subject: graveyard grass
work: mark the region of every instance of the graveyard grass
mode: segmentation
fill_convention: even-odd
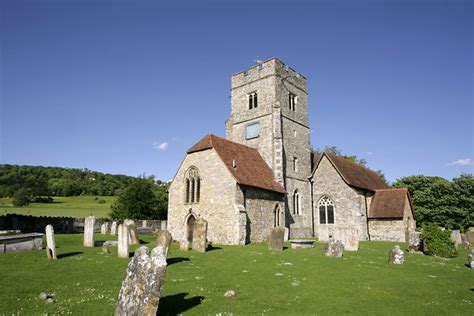
[[[77,217],[86,217],[92,214],[98,218],[106,218],[111,209],[110,206],[115,197],[105,196],[78,196],[74,197],[54,197],[54,203],[32,203],[28,206],[24,207],[13,207],[11,198],[0,198],[0,215],[7,213],[11,213],[38,216],[54,216]],[[104,200],[106,203],[99,203],[99,200]]]
[[[391,265],[387,263],[389,251],[395,244],[387,242],[361,242],[360,252],[345,252],[343,258],[324,257],[323,243],[317,243],[314,249],[286,249],[280,252],[268,250],[266,244],[242,246],[216,246],[206,253],[179,250],[178,244],[173,243],[168,260],[168,267],[158,315],[172,315],[181,313],[193,315],[308,314],[329,314],[454,315],[471,315],[474,307],[474,271],[467,267],[467,250],[461,250],[458,258],[444,259],[416,254],[406,254],[406,263],[402,265]],[[120,287],[129,260],[117,258],[117,248],[112,246],[112,253],[103,253],[101,247],[89,248],[82,247],[82,234],[56,235],[58,260],[48,260],[44,251],[23,252],[0,254],[0,314],[68,314],[109,315],[113,313]],[[50,305],[38,298],[42,291],[54,294],[56,302]],[[154,236],[142,236],[142,242],[150,248],[154,245]],[[113,236],[96,234],[96,240],[111,240]],[[236,297],[223,297],[226,290],[235,290]]]

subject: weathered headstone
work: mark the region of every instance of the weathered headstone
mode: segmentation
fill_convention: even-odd
[[[95,223],[95,217],[93,216],[89,216],[85,218],[84,227],[84,247],[94,247],[94,243]]]
[[[207,246],[207,231],[208,225],[207,221],[201,218],[199,218],[194,224],[193,232],[192,249],[199,252],[206,252]]]
[[[462,240],[460,231],[458,230],[454,230],[452,231],[451,232],[451,239],[453,242],[456,248],[458,248],[459,245],[462,244]]]
[[[180,241],[180,250],[183,251],[188,251],[189,249],[189,241],[187,240],[184,240]]]
[[[46,233],[46,242],[47,246],[46,247],[46,251],[48,259],[57,259],[56,252],[55,240],[54,235],[54,229],[52,225],[48,224],[45,229]]]
[[[160,225],[160,229],[162,230],[166,230],[167,228],[167,221],[165,220],[161,220]]]
[[[129,243],[129,230],[128,226],[124,224],[120,224],[118,227],[118,257],[123,258],[128,258],[129,256],[129,249],[128,251]]]
[[[106,222],[102,224],[101,227],[101,234],[103,234],[103,235],[107,234],[108,230],[109,223],[107,222]]]
[[[403,264],[404,262],[404,252],[401,250],[399,245],[396,245],[389,253],[389,263],[398,264]]]
[[[115,221],[113,221],[111,225],[110,231],[110,235],[115,235],[113,236],[117,235],[117,222]]]
[[[423,252],[423,241],[421,238],[421,232],[415,231],[413,231],[409,233],[409,251],[413,253],[416,253]]]
[[[283,246],[285,230],[284,227],[276,227],[272,229],[268,238],[268,246],[269,250],[276,250],[281,251],[283,250]]]
[[[165,258],[167,258],[169,252],[169,248],[172,240],[172,236],[170,232],[166,230],[160,230],[157,235],[156,244],[156,246],[161,246],[163,249]]]
[[[130,315],[156,315],[158,310],[159,302],[163,288],[167,264],[162,248],[158,246],[151,251],[151,255],[149,255],[149,250],[145,245],[136,250],[134,256],[128,265],[124,280],[121,287],[115,311],[115,316]]]
[[[474,268],[474,250],[471,250],[471,251],[468,257],[469,262],[469,266],[472,268]]]
[[[333,230],[333,237],[335,240],[339,240],[343,243],[344,247],[344,250],[351,251],[358,251],[359,247],[359,241],[358,230],[354,228],[346,227],[340,227]]]
[[[138,244],[139,244],[139,237],[137,229],[134,221],[132,220],[126,219],[123,224],[128,226],[129,234],[129,244],[133,245]]]
[[[329,238],[325,248],[325,256],[336,257],[342,257],[343,255],[344,250],[344,246],[342,242],[340,240],[336,240],[332,238]]]
[[[469,248],[472,249],[474,249],[474,231],[470,230],[466,232],[466,237],[469,244]]]
[[[288,242],[289,238],[289,229],[288,227],[284,227],[285,230],[284,235],[284,242]]]

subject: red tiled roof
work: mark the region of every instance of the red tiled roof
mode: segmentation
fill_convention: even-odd
[[[369,218],[403,218],[404,214],[405,205],[408,196],[408,202],[409,200],[408,190],[405,188],[390,188],[386,189],[376,190],[371,203],[369,211]]]
[[[327,152],[322,153],[328,158],[338,171],[346,182],[350,185],[356,187],[372,191],[379,189],[383,189],[388,188],[388,186],[378,173],[366,168],[359,164],[351,161],[347,159],[337,156]]]
[[[261,188],[281,193],[286,193],[285,189],[277,182],[274,179],[272,171],[263,159],[257,149],[253,148],[209,134],[202,139],[187,151],[188,154],[209,149],[214,149],[227,167],[228,169],[239,184]]]

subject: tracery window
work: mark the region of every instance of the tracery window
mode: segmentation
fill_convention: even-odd
[[[329,197],[325,196],[324,196],[319,200],[318,204],[319,212],[320,224],[334,224],[335,220],[335,207],[333,202]]]
[[[200,199],[201,185],[201,179],[199,175],[199,172],[196,167],[192,166],[194,167],[190,167],[187,173],[185,181],[186,188],[185,193],[185,202],[188,203],[199,203]]]
[[[293,214],[296,215],[301,215],[301,214],[300,196],[298,190],[296,189],[293,194]]]

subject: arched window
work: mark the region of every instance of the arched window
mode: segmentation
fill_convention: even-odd
[[[335,220],[335,207],[333,202],[329,197],[325,196],[324,196],[319,200],[318,204],[319,212],[320,224],[334,224]]]
[[[185,181],[186,185],[185,200],[186,203],[199,203],[200,199],[201,185],[201,180],[199,174],[199,172],[195,166],[189,168],[186,175]]]
[[[298,190],[296,189],[293,194],[293,214],[297,215],[301,215],[301,214],[300,196]]]
[[[281,212],[280,209],[279,205],[276,205],[276,206],[273,213],[274,219],[274,227],[278,227],[281,226],[280,221]]]

